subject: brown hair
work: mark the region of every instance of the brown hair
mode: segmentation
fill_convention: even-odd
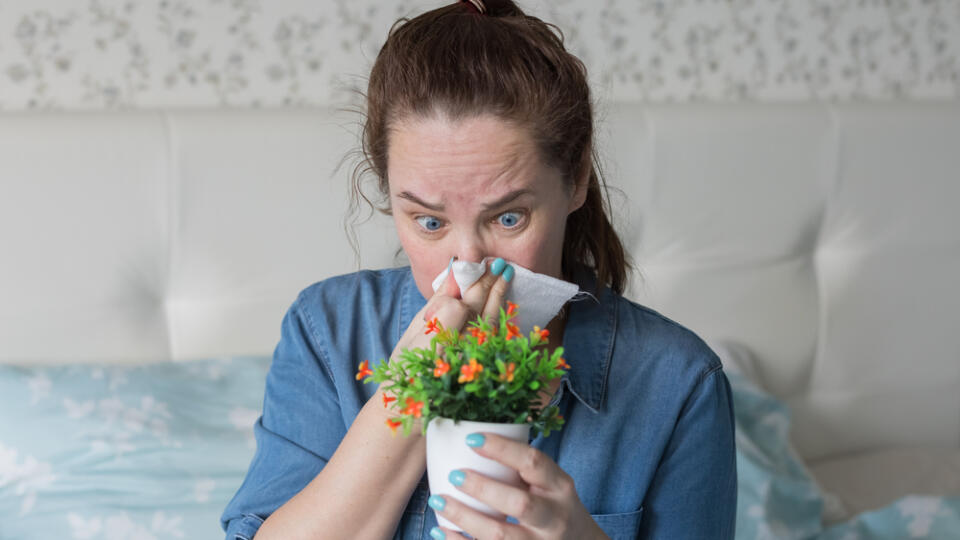
[[[455,120],[487,113],[526,129],[532,135],[544,163],[555,167],[562,173],[565,186],[570,189],[577,180],[587,175],[588,189],[584,204],[567,217],[562,258],[562,273],[569,281],[577,264],[585,265],[596,273],[598,288],[606,283],[619,294],[624,290],[628,266],[625,250],[608,217],[609,195],[601,176],[594,141],[593,113],[585,65],[564,48],[562,31],[554,25],[525,14],[514,2],[486,0],[487,14],[481,14],[468,2],[460,2],[429,11],[412,19],[402,18],[393,24],[370,73],[365,100],[365,119],[362,129],[362,160],[354,170],[350,214],[356,213],[360,197],[374,207],[361,188],[361,180],[367,172],[375,176],[381,201],[380,212],[390,215],[387,164],[389,135],[393,126],[408,115],[428,116],[441,112]],[[356,252],[356,237],[350,238]]]

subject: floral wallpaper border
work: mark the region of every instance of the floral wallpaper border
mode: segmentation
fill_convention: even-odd
[[[0,110],[189,107],[261,107],[329,105],[351,101],[351,86],[360,86],[393,20],[441,5],[443,1],[323,0],[0,0]],[[675,102],[710,101],[929,100],[960,99],[960,0],[519,0],[520,6],[563,29],[569,48],[586,63],[598,98],[616,101]]]

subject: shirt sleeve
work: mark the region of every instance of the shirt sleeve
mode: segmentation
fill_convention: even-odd
[[[721,367],[717,366],[703,376],[688,398],[643,503],[643,510],[639,538],[650,539],[733,539],[735,531],[737,483],[734,420],[731,387]]]
[[[299,492],[321,471],[335,451],[346,432],[340,412],[340,405],[334,379],[322,352],[322,336],[316,332],[308,315],[301,308],[301,295],[286,312],[281,324],[281,338],[275,349],[266,382],[262,413],[253,426],[257,448],[243,482],[219,519],[227,540],[250,540],[268,516]]]

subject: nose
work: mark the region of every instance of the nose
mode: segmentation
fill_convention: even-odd
[[[475,234],[465,233],[460,236],[454,247],[454,254],[458,260],[479,263],[486,256],[487,250],[482,239]]]

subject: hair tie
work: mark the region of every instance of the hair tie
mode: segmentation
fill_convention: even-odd
[[[461,0],[462,3],[466,3],[470,5],[480,14],[485,14],[487,10],[483,0]]]

